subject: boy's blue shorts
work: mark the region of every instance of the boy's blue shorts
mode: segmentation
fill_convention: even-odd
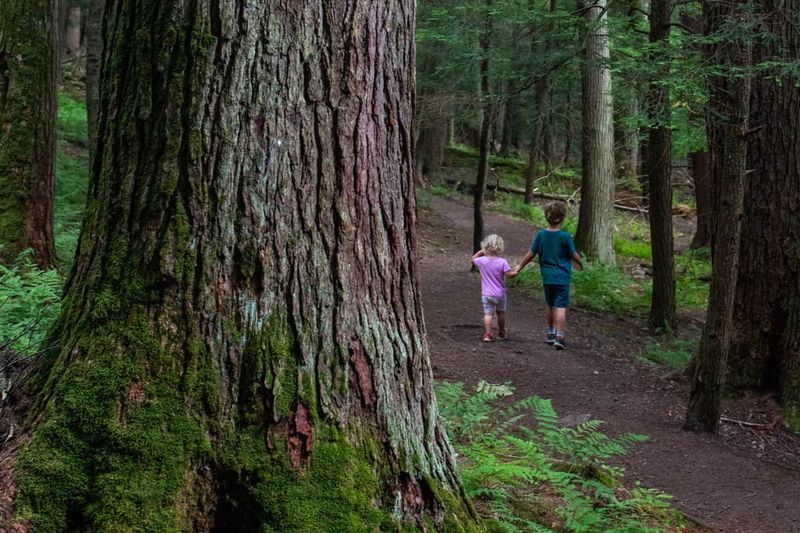
[[[556,308],[569,308],[569,295],[570,289],[569,285],[544,285],[545,301],[548,306]]]

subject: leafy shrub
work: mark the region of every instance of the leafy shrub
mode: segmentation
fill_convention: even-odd
[[[519,401],[506,408],[497,405],[500,398],[512,395],[515,389],[509,385],[491,385],[481,381],[474,394],[467,394],[462,383],[438,383],[437,392],[443,422],[460,457],[461,474],[468,495],[474,500],[490,532],[535,532],[556,530],[578,532],[601,531],[647,531],[682,530],[682,517],[667,504],[668,496],[640,486],[628,489],[621,484],[623,469],[606,465],[607,460],[626,454],[632,446],[647,439],[643,435],[625,434],[613,439],[600,432],[601,421],[589,420],[573,428],[563,427],[550,401],[534,396]],[[535,429],[528,428],[522,421],[536,421]]]
[[[39,270],[32,260],[30,252],[25,252],[18,257],[10,267],[0,265],[0,345],[10,345],[12,349],[26,355],[36,352],[60,309],[61,278],[56,270],[45,271]]]

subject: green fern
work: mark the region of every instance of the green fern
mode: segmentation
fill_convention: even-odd
[[[472,394],[466,393],[463,383],[437,383],[437,394],[444,423],[459,455],[462,477],[467,493],[476,503],[490,531],[510,533],[552,531],[594,532],[599,531],[681,531],[684,519],[668,504],[668,496],[637,485],[629,490],[622,486],[623,469],[606,465],[607,460],[626,454],[633,446],[646,440],[644,435],[626,434],[611,438],[600,431],[603,421],[590,420],[572,428],[563,427],[551,401],[536,396],[525,398],[502,408],[500,399],[514,394],[511,384],[494,385],[481,381]]]
[[[10,267],[0,265],[0,346],[7,346],[24,355],[30,355],[37,351],[51,324],[58,314],[60,307],[61,277],[56,270],[42,271],[34,264],[29,251],[21,253]]]

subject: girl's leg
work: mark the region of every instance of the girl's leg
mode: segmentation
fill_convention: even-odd
[[[506,311],[497,311],[498,330],[498,334],[500,338],[506,337]]]
[[[491,333],[492,329],[493,314],[485,314],[484,317],[484,325],[485,333]]]

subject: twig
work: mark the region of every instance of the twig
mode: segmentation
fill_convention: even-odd
[[[742,426],[757,427],[770,427],[766,424],[763,424],[744,421],[725,417],[721,417],[720,420],[724,422],[729,422],[738,424]]]

